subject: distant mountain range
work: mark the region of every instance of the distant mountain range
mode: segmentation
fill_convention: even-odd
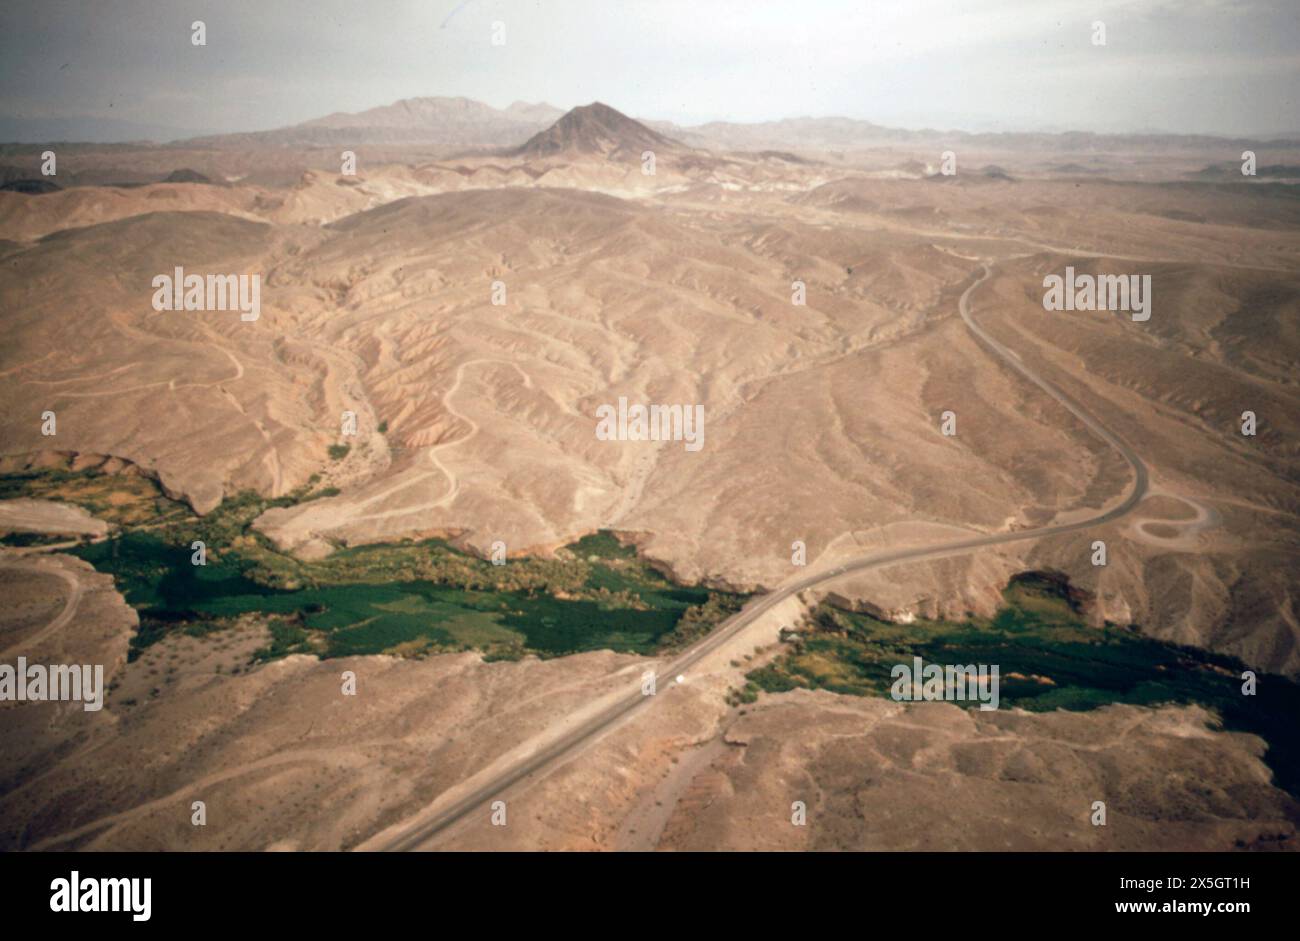
[[[0,141],[45,142],[76,140],[172,140],[172,147],[230,149],[420,145],[449,154],[460,151],[511,151],[534,156],[573,148],[605,153],[612,147],[629,151],[677,146],[739,151],[835,151],[914,144],[962,144],[1054,150],[1076,154],[1117,149],[1162,151],[1259,147],[1265,143],[1289,149],[1300,145],[1295,135],[1280,135],[1271,141],[1198,135],[1061,133],[975,133],[934,129],[908,130],[845,117],[802,117],[746,124],[721,120],[688,127],[665,121],[638,122],[599,102],[565,111],[546,103],[515,102],[502,110],[469,98],[417,97],[355,113],[339,112],[283,128],[266,131],[199,136],[177,141],[183,130],[92,119],[42,121],[0,118]]]
[[[890,128],[863,120],[840,117],[802,117],[755,123],[715,122],[685,128],[669,122],[649,122],[650,126],[691,146],[740,151],[759,151],[772,149],[847,150],[917,143],[954,144],[1057,151],[1074,154],[1122,149],[1161,151],[1259,146],[1268,143],[1283,147],[1296,147],[1300,141],[1293,136],[1269,140],[1213,137],[1205,135],[1145,134],[1102,134],[1084,131],[1046,132],[970,132],[954,130]]]
[[[780,150],[844,150],[919,143],[980,145],[1057,150],[1074,154],[1123,148],[1157,151],[1261,145],[1262,141],[1193,135],[1142,134],[1121,135],[1071,131],[1060,133],[974,133],[931,129],[913,130],[886,127],[864,120],[841,117],[802,117],[748,124],[720,121],[687,127],[664,121],[638,122],[599,102],[565,111],[548,104],[517,102],[502,110],[467,98],[412,98],[357,113],[337,113],[286,128],[262,132],[201,137],[184,142],[186,146],[237,147],[276,146],[347,146],[418,144],[453,150],[515,150],[519,156],[536,156],[571,148],[603,153],[621,148],[630,152],[675,145],[720,150],[751,151]],[[1296,146],[1300,141],[1281,139],[1279,146]]]
[[[228,134],[195,138],[184,142],[187,146],[233,148],[265,146],[284,147],[391,145],[413,144],[472,149],[516,146],[532,135],[550,126],[566,113],[548,104],[517,102],[502,110],[467,98],[424,97],[407,99],[357,113],[336,113],[285,128],[259,132]]]

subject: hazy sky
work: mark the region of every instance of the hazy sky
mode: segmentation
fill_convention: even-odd
[[[10,117],[110,119],[196,131],[260,130],[425,95],[466,96],[501,107],[520,99],[569,107],[599,99],[634,116],[694,123],[715,119],[750,121],[805,115],[844,115],[907,128],[1149,130],[1255,136],[1300,131],[1300,0],[689,0],[204,0],[200,2],[5,0],[0,9],[0,114]],[[191,45],[190,23],[206,22],[207,47]],[[1107,45],[1092,45],[1093,21],[1105,23]],[[492,45],[494,22],[505,23],[505,45]]]

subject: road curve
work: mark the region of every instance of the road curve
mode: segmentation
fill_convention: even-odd
[[[785,583],[754,600],[658,673],[663,678],[687,673],[692,666],[732,638],[768,610],[804,590],[824,584],[845,575],[902,562],[926,560],[967,553],[985,547],[1048,537],[1094,527],[1123,517],[1140,502],[1148,490],[1148,472],[1144,463],[1128,445],[1106,428],[1077,401],[1026,366],[1015,353],[991,337],[974,320],[969,310],[969,296],[992,274],[992,265],[985,263],[979,277],[960,295],[959,312],[967,327],[987,349],[1066,408],[1090,430],[1122,455],[1134,472],[1133,486],[1123,502],[1093,517],[1071,523],[979,536],[947,543],[874,553]],[[642,695],[639,689],[520,761],[468,795],[389,841],[382,849],[397,851],[414,850],[471,812],[504,794],[509,788],[573,752],[640,708],[645,708],[658,697]]]

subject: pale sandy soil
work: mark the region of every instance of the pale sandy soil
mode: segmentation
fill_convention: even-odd
[[[981,714],[941,703],[905,704],[800,691],[767,699],[727,728],[724,739],[730,747],[698,774],[664,830],[661,849],[1044,850],[1205,850],[1294,843],[1300,805],[1269,785],[1270,773],[1259,759],[1261,744],[1255,736],[1207,731],[1205,712],[1194,707],[1141,708],[1116,705],[1087,713],[1032,714],[1013,709]],[[807,825],[793,825],[791,807],[796,800],[807,805]],[[1093,802],[1106,803],[1106,826],[1092,825]]]
[[[102,536],[108,532],[108,524],[95,518],[85,509],[68,504],[45,500],[14,499],[0,501],[0,531]]]
[[[312,556],[348,544],[444,533],[470,549],[545,553],[599,527],[632,532],[645,553],[683,579],[766,588],[796,575],[791,543],[805,541],[810,571],[870,550],[1086,518],[1121,498],[1131,484],[1127,465],[1052,400],[987,354],[958,317],[957,299],[988,263],[995,272],[971,297],[978,321],[1025,364],[1060,383],[1143,456],[1154,490],[1130,517],[1090,531],[872,572],[834,585],[841,602],[898,617],[991,613],[1010,574],[1053,567],[1096,597],[1089,616],[1236,655],[1260,670],[1300,670],[1300,613],[1293,583],[1300,529],[1296,312],[1300,301],[1300,215],[1269,187],[1192,186],[1185,175],[1220,155],[1101,155],[1083,177],[1046,170],[1060,154],[984,154],[1016,179],[923,180],[905,149],[804,163],[769,157],[665,153],[656,178],[602,156],[389,160],[346,182],[317,166],[225,186],[80,187],[45,196],[0,193],[0,306],[8,313],[0,369],[0,465],[10,469],[89,462],[148,474],[203,513],[245,488],[279,496],[317,477],[340,495],[264,515],[258,527],[282,546]],[[263,634],[174,641],[125,667],[135,616],[103,577],[69,557],[3,554],[0,651],[106,663],[118,686],[97,715],[34,704],[9,707],[1,731],[0,844],[9,847],[329,849],[361,845],[422,816],[627,688],[657,661],[611,654],[487,664],[471,653],[419,661],[298,657],[233,674]],[[980,714],[819,695],[765,698],[739,716],[723,700],[781,626],[774,616],[562,767],[511,796],[508,828],[469,819],[435,844],[470,848],[757,847],[1229,847],[1293,832],[1294,804],[1270,784],[1253,737],[1205,731],[1197,710],[1112,708],[1081,715]],[[1146,325],[1120,314],[1044,311],[1041,280],[1069,266],[1081,272],[1151,274],[1156,302]],[[262,314],[254,324],[229,311],[154,312],[150,279],[179,265],[192,272],[261,274]],[[705,405],[705,447],[596,440],[594,409],[617,400]],[[1087,826],[1085,807],[1097,798],[1113,808],[1105,832]],[[810,826],[788,827],[793,799],[808,801]],[[189,804],[208,801],[209,827],[190,826]],[[43,437],[36,415],[55,409],[59,435]],[[358,697],[340,695],[342,670],[358,672]],[[1244,409],[1260,416],[1257,437],[1239,434]],[[958,414],[956,438],[938,432],[945,409]],[[357,437],[340,436],[342,412],[357,413]],[[1093,540],[1107,542],[1108,565],[1090,564]],[[230,176],[252,172],[244,155],[228,159]],[[806,285],[807,305],[790,303],[794,279]],[[491,303],[494,281],[509,289],[505,305]]]
[[[972,302],[988,329],[1127,433],[1171,497],[1205,508],[1199,525],[1172,529],[1135,520],[1111,534],[1113,565],[1094,573],[1085,541],[922,567],[838,589],[853,601],[903,613],[989,613],[1010,570],[1049,562],[1106,597],[1096,617],[1133,620],[1160,636],[1195,640],[1278,670],[1300,666],[1297,604],[1283,575],[1297,539],[1295,472],[1294,303],[1300,246],[1291,209],[1260,191],[1042,179],[1040,156],[996,158],[1017,180],[882,178],[880,164],[664,154],[658,176],[582,154],[529,160],[373,165],[358,183],[313,168],[288,187],[157,184],[129,190],[80,187],[43,197],[1,194],[0,235],[15,244],[0,294],[18,316],[0,369],[11,404],[0,424],[11,455],[51,449],[19,404],[39,400],[60,414],[59,451],[115,455],[142,467],[202,512],[243,487],[281,495],[315,475],[341,495],[270,513],[258,524],[276,542],[315,557],[337,544],[444,534],[479,552],[501,539],[511,553],[544,552],[602,526],[635,533],[643,549],[683,579],[746,587],[771,586],[792,574],[790,544],[802,539],[813,565],[914,530],[995,532],[1075,519],[1125,492],[1124,464],[1035,389],[993,362],[956,318],[956,298],[987,258],[998,266]],[[1150,323],[1041,309],[1042,274],[1065,268],[1151,272],[1159,310]],[[249,325],[224,312],[152,312],[147,279],[174,267],[263,273],[262,319]],[[595,408],[626,394],[632,401],[704,404],[706,447],[595,440]],[[1233,439],[1233,417],[1249,406],[1262,416],[1258,439]],[[57,278],[59,317],[31,286]],[[25,218],[38,216],[61,230],[37,243]],[[940,413],[959,412],[957,438],[937,434]],[[358,436],[340,437],[342,412],[358,414]],[[790,282],[805,281],[808,305],[791,305]],[[494,280],[508,287],[505,306],[490,303]],[[342,461],[325,456],[330,443],[351,445]]]
[[[602,849],[1233,848],[1241,844],[1290,845],[1298,813],[1294,801],[1271,785],[1254,736],[1209,731],[1201,709],[1111,707],[1087,714],[976,713],[941,704],[904,705],[815,693],[768,696],[737,711],[723,700],[745,673],[781,651],[775,633],[800,615],[792,600],[680,678],[662,677],[655,702],[552,769],[503,792],[508,825],[495,828],[484,806],[423,848]],[[36,560],[48,573],[18,572],[30,559],[0,561],[14,599],[0,618],[0,636],[38,662],[94,660],[107,663],[112,689],[100,714],[41,702],[6,707],[0,840],[9,849],[333,849],[377,845],[576,722],[611,696],[626,696],[659,661],[604,652],[546,661],[484,664],[475,654],[444,655],[418,662],[378,656],[325,661],[303,655],[249,669],[246,658],[266,637],[254,623],[197,638],[179,636],[151,647],[135,663],[123,664],[135,614],[83,563],[53,555]],[[1103,832],[1086,823],[1093,799],[1107,801],[1111,820]],[[789,804],[798,799],[808,805],[808,827],[789,825]],[[191,825],[191,804],[206,802],[208,825]],[[342,695],[342,671],[356,673],[358,694]],[[70,603],[79,617],[59,621]]]

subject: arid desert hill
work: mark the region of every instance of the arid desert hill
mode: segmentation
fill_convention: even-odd
[[[546,129],[537,133],[517,149],[510,151],[510,155],[526,158],[538,157],[568,151],[601,156],[614,160],[633,158],[638,159],[648,150],[658,153],[683,149],[683,145],[598,102],[571,110]]]
[[[1159,647],[1153,685],[1184,676],[1235,692],[1240,677],[1203,650],[1235,656],[1256,671],[1300,674],[1300,610],[1293,579],[1300,550],[1300,204],[1286,177],[1202,172],[1233,164],[1242,141],[910,133],[827,119],[689,129],[639,122],[599,102],[571,110],[419,98],[278,131],[157,147],[61,146],[57,183],[0,190],[0,473],[109,473],[103,515],[38,498],[3,501],[0,649],[36,660],[103,663],[108,687],[100,712],[71,703],[5,703],[0,735],[0,847],[7,849],[1293,849],[1299,820],[1291,742],[1172,694],[1040,711],[850,695],[843,663],[808,653],[813,688],[752,687],[761,670],[776,677],[823,619],[871,618],[872,639],[995,614],[1019,573],[1047,573],[1065,596],[1035,599],[1070,620],[1070,664],[1120,638],[1129,657]],[[767,592],[771,607],[679,672],[674,647],[497,658],[481,645],[383,643],[366,655],[286,644],[304,622],[255,612],[163,630],[148,607],[126,604],[135,588],[61,549],[118,535],[135,498],[153,514],[132,536],[159,534],[186,503],[216,526],[230,506],[252,506],[236,541],[293,565],[357,566],[358,546],[412,555],[430,550],[403,541],[433,535],[484,558],[501,542],[512,565],[574,566],[576,538],[611,529],[680,585]],[[489,786],[621,698],[640,695],[646,672],[664,674],[653,704],[511,790],[509,828],[473,814],[444,829],[421,828],[444,807]],[[1066,274],[1150,278],[1149,320],[1122,310],[1046,310],[1043,281]],[[598,434],[598,414],[622,401],[703,409],[696,442],[619,440]],[[157,309],[157,277],[258,276],[258,310]],[[790,584],[878,554],[1055,528],[1056,533],[852,572],[804,591]],[[0,180],[40,180],[40,147],[0,148]],[[1262,166],[1297,166],[1295,144],[1257,141]],[[424,617],[385,595],[369,612]],[[340,672],[354,671],[362,694],[340,696]],[[793,800],[806,802],[809,827],[788,825]],[[1108,827],[1088,821],[1095,799],[1110,807]],[[191,801],[204,800],[210,825],[191,825]],[[1056,684],[1035,673],[1006,683]],[[956,174],[939,169],[955,146]]]
[[[0,194],[1,302],[7,312],[0,430],[10,465],[42,453],[112,455],[146,470],[203,512],[244,487],[281,495],[319,474],[339,495],[268,513],[258,526],[281,546],[315,556],[344,545],[443,533],[480,552],[499,539],[515,554],[543,552],[601,527],[632,533],[645,551],[683,579],[768,588],[792,576],[791,543],[804,541],[812,568],[937,532],[998,532],[1061,520],[1120,501],[1131,482],[1124,462],[1054,402],[988,354],[958,317],[958,297],[990,266],[970,304],[987,329],[1093,407],[1144,456],[1160,497],[1104,531],[1113,559],[1102,571],[1088,563],[1091,535],[1044,541],[840,585],[843,598],[881,611],[956,614],[990,609],[1010,572],[1050,563],[1098,594],[1092,616],[1236,654],[1269,670],[1300,669],[1299,624],[1291,583],[1297,531],[1297,237],[1295,196],[1283,184],[1182,183],[1182,163],[1161,184],[1043,175],[1059,155],[965,152],[948,186],[915,170],[938,162],[928,149],[869,161],[691,150],[601,104],[572,110],[515,153],[360,165],[356,177],[306,168],[288,186],[231,180]],[[1152,276],[1155,313],[1142,325],[1121,314],[1043,310],[1043,276],[1066,270]],[[151,278],[180,267],[188,272],[261,275],[261,317],[248,323],[235,311],[154,311]],[[597,439],[595,410],[619,400],[704,406],[704,446]],[[42,436],[40,414],[58,413],[58,437]],[[1241,436],[1240,414],[1258,414],[1259,435]],[[342,412],[357,414],[357,436],[340,437]],[[958,416],[955,438],[938,430],[945,410]],[[1200,141],[1199,166],[1227,158]],[[660,157],[654,176],[639,161],[647,148]]]
[[[324,660],[301,654],[243,670],[248,653],[266,640],[265,626],[249,625],[206,638],[176,634],[131,659],[128,642],[140,625],[107,576],[66,555],[12,558],[0,555],[0,578],[8,603],[0,614],[0,635],[39,659],[94,657],[105,664],[110,687],[103,710],[86,714],[74,704],[4,704],[0,735],[0,845],[7,850],[330,850],[383,847],[381,835],[494,765],[638,678],[657,660],[602,651],[555,659],[489,663],[472,651],[419,659],[377,656]],[[1199,706],[1112,706],[1085,712],[967,711],[952,703],[906,704],[803,690],[769,697],[736,712],[721,695],[740,672],[724,659],[580,756],[510,796],[511,826],[493,827],[479,814],[426,847],[442,849],[645,849],[1102,850],[1289,848],[1295,841],[1297,802],[1273,784],[1258,736],[1212,730],[1212,718]],[[339,671],[356,670],[366,694],[348,700],[338,694]],[[44,625],[71,601],[81,615],[51,634]],[[1087,811],[1096,798],[1111,807],[1108,827],[1090,826]],[[790,827],[789,806],[795,798],[808,802],[809,826]],[[194,800],[204,801],[207,825],[191,825]]]

